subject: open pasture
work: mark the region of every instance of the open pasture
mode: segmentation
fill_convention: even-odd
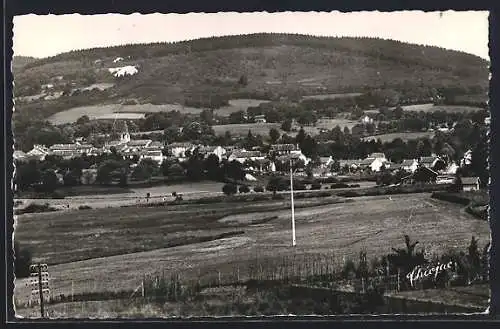
[[[232,264],[241,264],[242,277],[245,275],[245,264],[254,260],[273,261],[287,255],[333,253],[339,265],[344,257],[356,260],[360,251],[366,250],[369,258],[390,253],[392,247],[404,247],[403,235],[408,234],[431,254],[440,254],[451,248],[466,249],[472,236],[478,238],[481,249],[489,240],[489,228],[487,222],[476,219],[462,210],[460,206],[430,198],[429,193],[355,198],[350,202],[338,203],[332,197],[332,204],[302,208],[298,199],[296,213],[297,246],[291,250],[290,211],[285,200],[248,205],[235,204],[229,208],[221,204],[174,206],[159,208],[115,208],[53,214],[40,214],[19,216],[15,236],[22,243],[31,243],[35,259],[58,264],[50,267],[54,294],[69,294],[73,282],[75,293],[89,291],[89,281],[97,291],[135,289],[144,274],[181,271],[186,279],[198,276],[202,273],[232,270]],[[23,278],[17,284],[16,296],[22,296]],[[232,235],[217,239],[223,232]],[[254,224],[266,218],[272,218],[264,223]],[[200,236],[208,240],[200,243]],[[183,245],[174,245],[177,240]]]
[[[301,98],[306,99],[314,99],[318,100],[331,99],[348,98],[353,97],[357,97],[362,95],[362,93],[339,93],[335,94],[320,94],[316,95],[304,96]]]
[[[472,112],[484,110],[479,107],[470,106],[454,105],[435,105],[431,103],[428,104],[422,104],[403,106],[402,107],[404,111],[410,111],[419,112],[421,111],[426,112],[430,112],[443,111],[451,113],[456,112]]]
[[[229,105],[214,110],[214,113],[221,116],[229,116],[230,114],[235,112],[242,111],[246,112],[246,110],[250,107],[256,107],[261,104],[269,102],[268,100],[248,99],[232,99],[228,101]]]
[[[280,123],[248,123],[246,124],[238,124],[218,125],[214,125],[213,127],[215,134],[223,136],[227,130],[230,132],[232,136],[246,136],[251,129],[252,134],[257,135],[257,134],[268,137],[270,129],[274,128],[280,130]]]
[[[338,126],[343,130],[346,126],[350,129],[351,129],[357,124],[359,124],[359,122],[354,120],[340,119],[320,119],[316,124],[316,128],[319,129],[326,129],[330,130],[333,129]]]
[[[434,132],[411,132],[409,133],[391,133],[371,136],[365,137],[362,139],[365,141],[377,140],[380,139],[383,143],[390,142],[398,138],[399,138],[404,141],[413,140],[421,138],[427,138],[432,139],[434,136]]]

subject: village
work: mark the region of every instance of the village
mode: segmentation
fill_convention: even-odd
[[[288,165],[293,160],[295,170],[294,175],[322,179],[341,175],[346,176],[373,175],[383,173],[398,175],[400,181],[395,184],[412,184],[416,181],[439,184],[451,184],[455,181],[458,169],[471,164],[472,150],[467,151],[458,164],[445,156],[434,154],[413,159],[405,159],[396,163],[387,158],[384,153],[370,153],[363,159],[335,159],[331,156],[312,159],[303,154],[298,144],[272,144],[265,147],[254,147],[250,149],[238,148],[234,146],[216,145],[202,145],[186,142],[175,142],[168,144],[150,139],[132,139],[125,122],[124,130],[120,135],[120,139],[107,142],[103,147],[99,148],[85,142],[82,137],[70,144],[56,144],[49,147],[42,145],[34,145],[33,149],[26,153],[19,151],[13,152],[14,160],[23,163],[33,160],[42,162],[49,156],[55,156],[67,160],[87,156],[97,156],[105,154],[117,154],[125,160],[130,160],[131,170],[144,160],[150,160],[160,166],[166,161],[183,164],[195,153],[206,160],[210,155],[215,155],[220,162],[238,162],[245,173],[245,181],[257,181],[254,176],[287,174]],[[97,165],[82,170],[81,184],[95,184],[97,175]],[[478,177],[461,177],[463,191],[480,190],[480,181]],[[60,184],[64,184],[64,172],[56,172]],[[415,177],[418,168],[418,177]]]

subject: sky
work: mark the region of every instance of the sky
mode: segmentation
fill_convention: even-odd
[[[439,47],[466,52],[488,59],[488,11],[457,12],[453,11],[425,13],[421,11],[383,12],[358,12],[350,13],[328,12],[238,13],[210,13],[127,15],[116,14],[94,15],[36,15],[32,14],[14,17],[13,44],[14,55],[39,57],[47,57],[72,50],[137,43],[168,42],[187,40],[204,37],[267,32],[282,33],[296,33],[320,36],[343,36],[376,37]]]

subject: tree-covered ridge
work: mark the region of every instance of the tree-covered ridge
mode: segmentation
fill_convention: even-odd
[[[436,47],[426,46],[376,38],[356,37],[322,37],[294,34],[260,33],[256,34],[217,37],[203,38],[192,40],[168,43],[134,44],[72,51],[36,61],[27,67],[32,67],[59,61],[78,60],[96,60],[116,56],[136,58],[152,58],[178,54],[185,54],[215,50],[255,47],[267,47],[284,45],[343,51],[358,54],[373,56],[381,59],[392,60],[411,65],[419,65],[437,69],[454,70],[458,69],[466,71],[470,68],[488,70],[488,62],[477,56],[457,51],[447,50]]]

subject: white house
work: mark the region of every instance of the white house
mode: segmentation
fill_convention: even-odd
[[[471,164],[472,162],[472,150],[467,150],[469,151],[466,151],[463,157],[460,162],[461,166],[467,166]]]
[[[438,163],[445,164],[444,160],[436,156],[430,156],[428,157],[421,157],[420,160],[420,164],[425,167],[432,169],[434,169]]]
[[[333,164],[333,160],[332,156],[328,156],[330,157],[320,157],[320,167],[324,169],[328,168]]]
[[[455,178],[453,177],[455,176],[445,175],[438,175],[436,178],[436,184],[453,184]]]
[[[255,123],[266,123],[266,120],[265,115],[256,115],[254,118]]]
[[[42,145],[34,145],[33,149],[28,152],[27,155],[36,158],[41,161],[44,161],[45,157],[50,154],[50,150],[44,146]]]
[[[478,191],[480,188],[480,181],[478,177],[462,177],[461,179],[462,181],[463,191]]]
[[[401,164],[401,169],[412,173],[415,172],[418,167],[418,161],[415,159],[405,159]]]
[[[235,151],[228,157],[228,161],[232,161],[235,160],[241,163],[242,165],[245,161],[249,160],[254,161],[264,160],[266,156],[259,151],[254,151],[238,150],[240,151]]]
[[[368,116],[367,115],[365,116],[361,119],[361,122],[364,124],[370,124],[374,122],[374,120]]]
[[[167,147],[169,154],[173,156],[178,159],[182,159],[186,158],[186,152],[192,152],[195,148],[194,144],[188,143],[172,143],[167,146]]]
[[[367,168],[371,168],[369,169],[374,172],[378,172],[381,170],[382,166],[389,162],[385,159],[377,158],[366,158],[359,163],[359,167],[363,169]]]
[[[150,159],[157,162],[160,166],[163,162],[164,158],[162,150],[154,149],[147,149],[143,151],[140,157],[140,159]]]
[[[206,157],[210,156],[212,154],[216,155],[219,159],[220,162],[226,154],[227,153],[226,149],[220,146],[201,146],[199,147],[198,148],[198,152]]]

